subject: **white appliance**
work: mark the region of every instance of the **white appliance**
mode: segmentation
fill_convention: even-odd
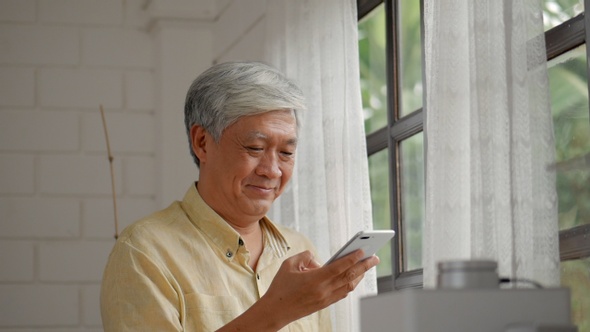
[[[428,290],[414,289],[392,292],[362,299],[360,303],[361,323],[361,331],[369,332],[498,332],[574,332],[578,329],[570,323],[570,295],[568,289],[555,288],[553,289],[436,289]]]

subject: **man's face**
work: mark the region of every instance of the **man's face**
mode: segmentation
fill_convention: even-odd
[[[261,218],[268,212],[272,203],[283,191],[292,175],[297,141],[296,119],[292,112],[280,110],[240,118],[237,122],[228,127],[223,133],[219,143],[215,143],[210,135],[206,133],[205,153],[200,158],[200,175],[198,187],[202,197],[214,210],[230,223],[244,226]]]

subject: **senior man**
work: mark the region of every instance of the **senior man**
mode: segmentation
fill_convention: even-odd
[[[302,234],[273,223],[265,216],[274,200],[283,192],[292,174],[297,144],[298,128],[297,113],[304,109],[303,95],[298,87],[273,68],[257,62],[231,62],[214,66],[198,77],[188,90],[185,106],[185,124],[192,155],[199,169],[198,181],[191,184],[183,200],[132,224],[118,238],[105,269],[101,292],[101,311],[105,331],[331,331],[331,322],[327,307],[347,296],[363,278],[365,271],[378,264],[378,257],[362,260],[362,252],[356,252],[322,268],[314,258],[315,247]]]

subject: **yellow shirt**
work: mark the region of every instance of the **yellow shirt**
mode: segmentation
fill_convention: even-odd
[[[238,233],[203,201],[193,184],[181,202],[175,202],[167,208],[137,222],[125,229],[114,246],[104,273],[101,292],[101,311],[104,331],[215,331],[245,311],[266,292],[281,264],[286,258],[306,250],[315,251],[311,242],[302,235],[287,228],[275,225],[266,217],[261,220],[265,246],[254,272],[247,264],[249,255]],[[291,323],[280,331],[296,332],[331,331],[329,311],[323,310]]]

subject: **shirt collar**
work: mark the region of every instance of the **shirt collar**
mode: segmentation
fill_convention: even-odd
[[[222,250],[229,250],[235,252],[239,246],[240,236],[238,232],[234,229],[205,202],[200,195],[194,182],[187,191],[181,203],[182,208],[192,223],[205,234]],[[265,247],[269,247],[275,254],[279,258],[283,257],[289,251],[290,247],[286,239],[270,219],[265,216],[259,221],[264,235],[265,243]]]

